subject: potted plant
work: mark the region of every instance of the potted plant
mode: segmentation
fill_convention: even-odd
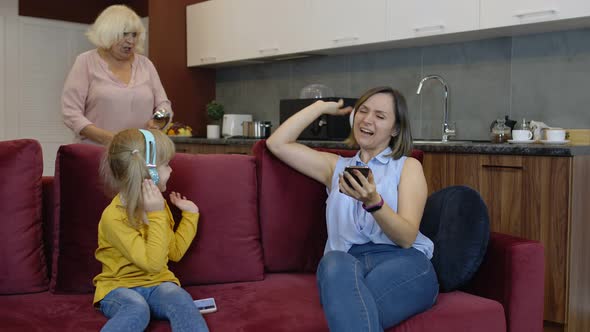
[[[211,124],[207,125],[207,138],[220,138],[220,121],[223,117],[224,113],[224,106],[220,103],[215,100],[213,100],[207,104],[206,107],[207,114],[211,121]]]

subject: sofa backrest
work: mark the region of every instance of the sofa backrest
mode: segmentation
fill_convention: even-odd
[[[43,161],[41,146],[36,140],[27,139],[0,141],[0,209],[1,213],[0,228],[0,294],[11,294],[37,292],[47,290],[48,285],[47,270],[43,242],[42,215],[42,183]]]
[[[253,150],[257,163],[260,221],[265,270],[269,272],[282,272],[291,271],[312,272],[316,270],[318,262],[322,257],[327,236],[325,221],[325,204],[327,197],[326,189],[324,185],[298,172],[278,159],[267,149],[265,139],[256,143]],[[319,149],[318,150],[331,152],[347,157],[353,156],[358,151],[354,150],[330,149]],[[422,161],[423,151],[414,150],[412,156]]]
[[[94,252],[97,247],[97,225],[103,210],[110,203],[110,199],[106,194],[98,172],[100,161],[104,148],[99,146],[84,144],[73,144],[60,147],[57,153],[54,181],[54,211],[53,246],[50,291],[62,293],[84,293],[93,291],[92,278],[100,272],[101,267],[94,257]]]
[[[197,155],[177,154],[170,163],[173,170],[167,190],[180,192],[199,206],[201,215],[195,240],[183,258],[179,263],[169,265],[184,285],[238,281],[261,280],[263,276],[262,250],[259,235],[255,162],[253,156],[229,155]],[[97,246],[97,226],[103,210],[110,202],[99,176],[98,168],[104,148],[91,145],[73,144],[60,147],[56,158],[55,190],[54,239],[51,290],[55,292],[85,293],[94,291],[92,280],[102,268],[93,256]],[[180,212],[170,205],[178,223]]]

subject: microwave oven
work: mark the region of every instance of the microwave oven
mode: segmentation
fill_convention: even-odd
[[[316,140],[339,141],[346,139],[350,133],[350,124],[348,116],[322,115],[306,128],[303,130],[298,139],[303,140]],[[284,99],[280,101],[280,122],[281,124],[294,114],[318,100],[319,99]],[[328,101],[337,101],[343,98],[344,106],[354,107],[357,99],[351,98],[329,97],[331,98],[321,98],[321,100]]]

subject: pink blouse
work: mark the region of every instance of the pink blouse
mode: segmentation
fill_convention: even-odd
[[[133,128],[145,128],[153,113],[156,109],[163,108],[171,112],[171,104],[167,97],[153,63],[146,56],[135,54],[130,81],[127,85],[120,81],[109,69],[107,64],[95,49],[83,53],[78,56],[65,82],[62,94],[62,111],[65,124],[76,133],[76,142],[96,143],[80,135],[80,131],[85,127],[91,124],[114,133],[124,129]]]

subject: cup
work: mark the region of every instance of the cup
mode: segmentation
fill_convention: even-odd
[[[533,134],[531,131],[527,130],[512,130],[512,139],[515,141],[524,141],[531,140],[533,136]]]
[[[563,141],[565,140],[566,132],[564,129],[546,129],[545,132],[546,140],[549,141]]]

